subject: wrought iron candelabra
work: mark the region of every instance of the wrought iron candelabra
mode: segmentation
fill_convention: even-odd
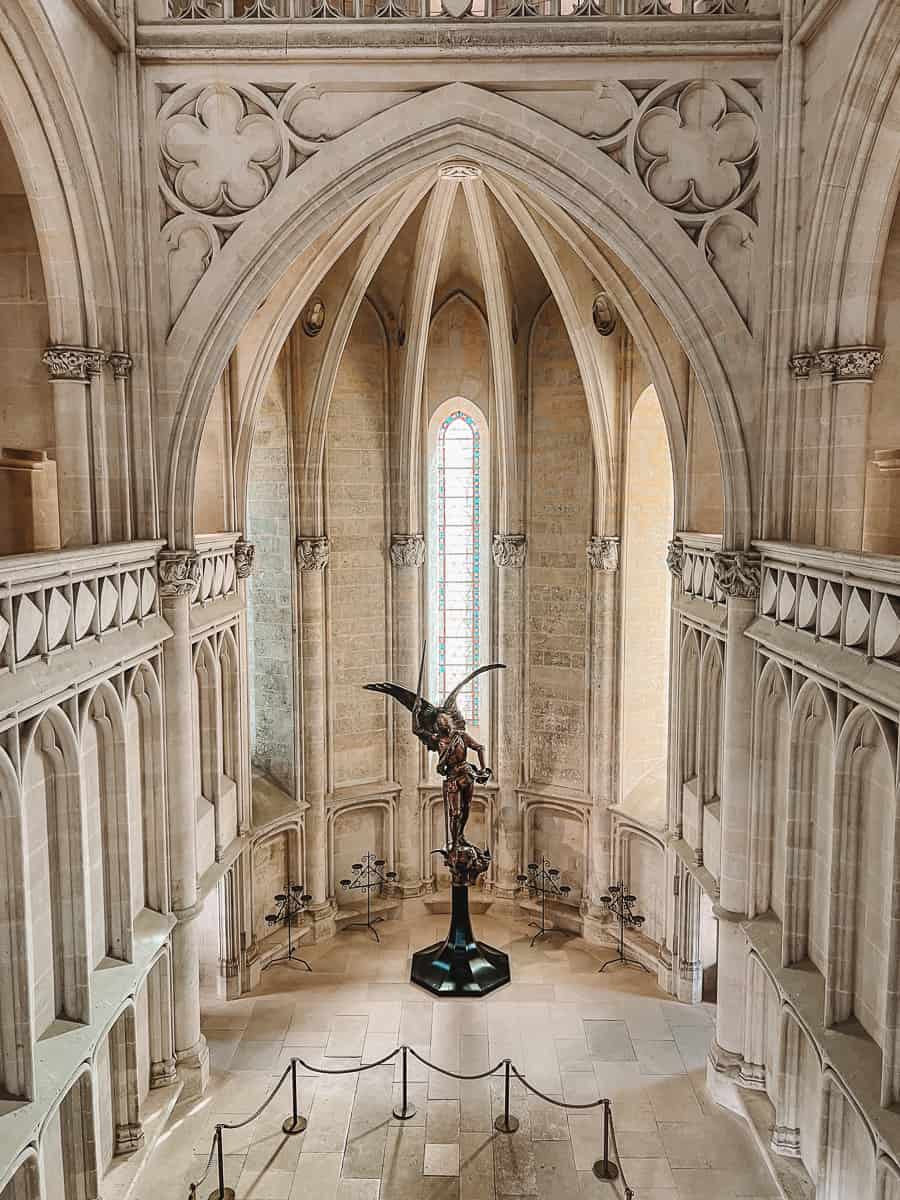
[[[625,928],[639,929],[643,924],[645,919],[642,915],[634,914],[633,907],[638,899],[633,895],[626,893],[624,882],[620,881],[616,884],[609,884],[608,895],[601,896],[600,900],[617,919],[619,924],[618,941],[618,951],[616,956],[604,962],[597,973],[602,973],[607,967],[621,963],[625,965],[635,966],[650,973],[649,969],[643,963],[625,954]]]
[[[293,884],[288,882],[285,892],[276,894],[274,898],[277,905],[276,911],[265,915],[266,923],[273,929],[283,923],[287,926],[288,940],[287,954],[279,956],[266,963],[265,969],[278,963],[287,962],[298,962],[305,966],[308,971],[312,970],[310,964],[296,953],[292,933],[296,920],[305,910],[313,896],[304,893],[302,884]]]
[[[538,926],[538,931],[530,940],[531,947],[541,937],[554,932],[565,932],[554,925],[546,926],[546,903],[548,895],[551,899],[558,897],[565,898],[572,891],[570,886],[559,883],[560,871],[551,865],[550,861],[542,856],[539,863],[528,863],[527,868],[528,874],[517,875],[517,881],[523,888],[527,887],[530,896],[540,895],[540,921],[530,921],[528,926]]]
[[[386,860],[376,858],[373,852],[366,852],[361,862],[351,864],[351,868],[355,873],[353,879],[341,879],[339,884],[347,890],[366,890],[366,921],[349,922],[344,928],[368,928],[374,936],[376,941],[381,942],[375,924],[385,920],[381,915],[372,916],[372,892],[379,890],[387,883],[395,881],[397,876],[395,871],[382,871]]]

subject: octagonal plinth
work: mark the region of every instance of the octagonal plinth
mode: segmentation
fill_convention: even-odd
[[[469,914],[468,887],[455,885],[452,889],[452,907],[449,933],[445,940],[413,953],[410,980],[439,996],[483,996],[510,981],[509,958],[504,952],[475,940]]]

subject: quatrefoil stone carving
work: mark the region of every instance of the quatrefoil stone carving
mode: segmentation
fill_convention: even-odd
[[[181,113],[170,118],[164,129],[163,150],[170,163],[177,168],[173,183],[174,192],[187,207],[210,214],[245,212],[261,203],[271,190],[271,181],[265,169],[278,161],[282,149],[280,136],[272,119],[261,113],[246,113],[243,100],[235,90],[224,85],[215,85],[203,90],[194,107],[195,114]]]
[[[755,121],[748,114],[729,111],[725,91],[710,81],[697,81],[688,85],[679,95],[675,109],[661,106],[649,109],[636,132],[640,149],[651,162],[645,176],[646,187],[659,202],[673,208],[688,208],[710,212],[728,205],[739,196],[744,182],[739,167],[749,164],[758,150],[758,133]]]

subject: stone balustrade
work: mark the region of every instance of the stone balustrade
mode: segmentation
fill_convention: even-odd
[[[877,661],[900,669],[900,567],[897,558],[760,541],[756,546],[762,557],[758,613],[779,625],[805,635],[812,641],[829,643],[857,653],[871,663]]]
[[[192,597],[192,604],[203,604],[233,594],[236,590],[237,575],[235,557],[235,545],[241,536],[235,532],[206,535],[198,535],[194,541],[199,561],[199,583]]]
[[[55,655],[90,639],[102,640],[104,636],[159,613],[157,557],[162,542],[142,541],[10,556],[0,560],[0,671],[16,671],[33,660]]]
[[[715,569],[715,557],[721,548],[721,535],[680,532],[670,546],[668,564],[671,570],[680,580],[680,590],[683,595],[721,605],[725,603],[725,598],[717,583]]]
[[[383,19],[512,18],[611,18],[746,17],[755,18],[777,16],[779,0],[166,0],[168,18],[180,21],[200,21],[208,19],[244,21],[338,19],[378,20]]]

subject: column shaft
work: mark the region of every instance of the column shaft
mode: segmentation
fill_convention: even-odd
[[[414,896],[421,893],[423,884],[420,845],[421,835],[419,815],[419,742],[412,734],[407,714],[394,704],[392,713],[394,777],[401,789],[398,801],[398,871],[400,890],[404,896]],[[419,595],[420,566],[424,556],[424,541],[410,538],[394,539],[391,549],[393,597],[393,678],[413,690],[417,682],[422,646]]]
[[[495,717],[497,732],[496,776],[498,795],[495,893],[502,898],[513,898],[517,889],[516,875],[521,871],[522,836],[517,789],[521,782],[523,746],[523,642],[525,595],[525,569],[526,544],[524,535],[496,534],[493,547],[497,586],[498,652],[507,669],[496,673],[497,711]]]

